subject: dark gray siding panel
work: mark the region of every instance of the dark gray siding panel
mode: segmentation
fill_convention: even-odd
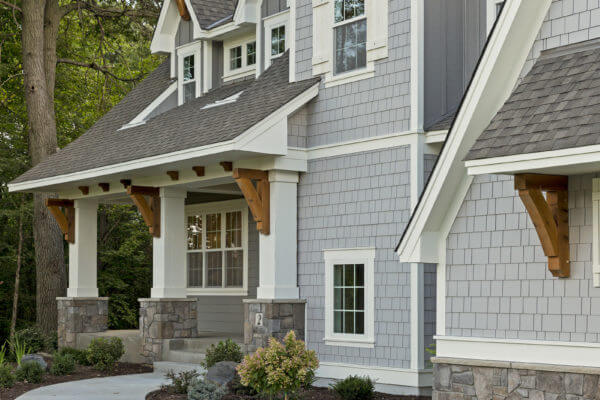
[[[152,118],[169,110],[176,107],[177,105],[177,91],[175,91],[157,107],[151,112],[147,119],[148,119]]]
[[[223,42],[217,41],[212,41],[212,68],[213,78],[212,87],[215,88],[222,86],[222,77],[224,72],[224,68],[223,64],[224,60],[223,49]]]
[[[177,30],[175,42],[177,46],[181,46],[190,42],[193,40],[193,26],[191,20],[187,21],[181,20]]]
[[[262,16],[263,18],[268,16],[273,15],[288,9],[286,0],[263,0],[262,5]]]

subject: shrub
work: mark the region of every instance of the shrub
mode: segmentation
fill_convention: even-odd
[[[0,366],[3,366],[7,361],[6,345],[7,343],[5,342],[0,348]]]
[[[199,375],[195,370],[176,373],[170,369],[164,376],[171,381],[172,384],[165,386],[170,389],[175,393],[180,394],[187,394],[190,386]]]
[[[87,361],[96,369],[106,372],[111,372],[120,358],[121,358],[124,353],[124,347],[121,339],[114,337],[109,339],[103,338],[94,338],[86,351],[87,353]]]
[[[337,382],[330,387],[344,400],[369,400],[373,397],[374,391],[374,382],[368,377],[350,376],[342,380]]]
[[[17,369],[15,375],[17,380],[29,383],[38,383],[42,382],[44,371],[40,364],[34,361],[26,361],[21,364]]]
[[[258,394],[252,387],[243,385],[238,374],[235,375],[235,376],[227,385],[228,392],[234,394],[242,396],[255,396]]]
[[[15,332],[15,340],[17,340],[28,348],[30,353],[37,353],[43,351],[53,350],[53,337],[44,333],[37,327],[33,326]]]
[[[211,344],[209,348],[206,350],[205,359],[203,363],[204,368],[209,368],[219,362],[224,361],[242,362],[243,354],[240,346],[231,339],[227,339],[226,341],[220,341],[217,345]]]
[[[226,387],[215,384],[201,380],[195,380],[190,387],[188,393],[188,400],[220,400],[226,393]]]
[[[259,349],[252,355],[247,356],[237,369],[243,385],[249,386],[261,394],[273,396],[283,392],[286,400],[289,394],[296,392],[299,388],[309,386],[313,381],[315,371],[318,367],[319,363],[314,351],[307,350],[303,341],[297,340],[294,331],[289,331],[282,343],[273,338],[270,339],[268,347]]]
[[[53,375],[67,375],[73,373],[75,370],[75,361],[74,357],[70,354],[65,354],[55,353],[52,364],[50,368],[50,373]]]
[[[87,354],[86,350],[81,350],[69,347],[64,347],[59,350],[57,354],[62,356],[69,355],[73,358],[76,363],[80,365],[90,365],[90,364],[87,358]]]
[[[12,369],[10,365],[6,364],[2,364],[1,366],[0,364],[0,388],[9,388],[13,386],[15,382],[15,377],[12,371]]]

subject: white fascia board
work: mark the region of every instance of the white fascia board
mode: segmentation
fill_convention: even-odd
[[[10,192],[25,191],[51,186],[109,175],[122,173],[133,170],[138,170],[207,156],[221,153],[237,151],[248,152],[247,147],[260,154],[279,155],[287,155],[287,117],[313,98],[317,96],[319,84],[316,84],[277,110],[269,116],[234,139],[218,143],[140,159],[58,176],[17,183],[9,184],[8,188]],[[285,118],[286,123],[284,131],[269,129],[275,126],[283,127],[280,121]],[[270,138],[264,138],[265,129],[271,134]],[[263,146],[253,146],[256,139]],[[271,136],[286,136],[283,140]],[[270,140],[274,145],[264,145]]]
[[[173,51],[174,47],[175,36],[180,18],[176,5],[174,1],[165,1],[163,4],[150,46],[151,53],[153,54],[165,52],[169,53]]]
[[[119,129],[121,130],[140,125],[145,123],[148,116],[161,104],[172,94],[176,91],[178,86],[177,82],[174,82],[149,105],[140,113],[133,119],[128,123]]]
[[[233,20],[236,25],[239,25],[243,23],[251,23],[256,24],[259,20],[259,10],[257,6],[258,0],[240,0],[237,5],[236,9],[234,13]]]
[[[579,166],[581,173],[596,171],[600,168],[600,145],[589,146],[558,150],[524,154],[467,161],[465,163],[469,175],[496,174],[512,174],[524,172],[543,172],[547,170],[552,170],[556,173],[557,170],[564,169],[570,174],[576,172]]]
[[[498,20],[473,77],[441,154],[427,186],[399,245],[397,250],[401,260],[420,258],[425,255],[414,252],[424,232],[438,232],[446,216],[448,208],[457,194],[457,189],[468,172],[462,161],[480,133],[488,126],[492,118],[508,97],[517,81],[524,63],[551,3],[551,0],[530,1],[524,0],[512,0],[507,2]]]
[[[431,387],[432,381],[432,370],[426,370],[404,369],[398,368],[382,367],[330,362],[320,362],[318,370],[316,372],[316,377],[330,379],[341,380],[351,375],[368,376],[378,384],[382,384],[414,387]]]
[[[438,130],[436,131],[429,131],[425,133],[425,143],[428,144],[432,144],[441,143],[445,142],[446,139],[448,134],[448,130]]]
[[[545,364],[559,366],[570,366],[600,368],[600,344],[596,343],[530,340],[475,338],[448,336],[436,336],[436,358],[457,358],[474,360],[534,364]]]

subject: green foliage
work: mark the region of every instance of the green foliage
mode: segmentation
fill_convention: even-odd
[[[87,350],[87,359],[92,366],[96,369],[107,372],[114,370],[115,365],[124,353],[124,348],[121,338],[114,337],[109,339],[103,338],[94,338]]]
[[[231,361],[239,363],[243,360],[243,353],[239,345],[231,339],[229,338],[225,341],[220,341],[217,345],[213,344],[206,350],[205,359],[202,364],[205,368],[209,368],[221,361]]]
[[[237,373],[234,378],[227,384],[228,392],[232,394],[243,396],[250,396],[252,397],[258,394],[252,387],[243,385],[240,378]]]
[[[220,400],[226,393],[226,387],[215,384],[201,380],[195,380],[189,389],[188,394],[188,400]]]
[[[434,342],[425,348],[425,352],[429,354],[431,358],[436,356],[436,343]],[[431,368],[432,366],[433,368],[433,363],[429,360],[427,360],[427,366]]]
[[[53,337],[49,335],[44,334],[38,327],[33,326],[17,331],[15,334],[15,339],[24,344],[25,347],[27,347],[30,353],[37,353],[41,351],[50,351],[54,350]]]
[[[81,350],[69,347],[63,347],[56,353],[60,356],[71,356],[77,364],[86,366],[90,364],[87,358],[87,354],[86,350]]]
[[[13,386],[15,382],[15,377],[12,370],[11,366],[7,364],[0,364],[0,388],[9,388]]]
[[[199,375],[195,370],[189,371],[183,371],[176,374],[173,370],[169,370],[164,376],[172,382],[166,386],[169,389],[173,392],[179,394],[186,394],[190,386],[196,379]]]
[[[41,383],[43,379],[44,370],[41,365],[34,361],[26,361],[20,365],[15,372],[16,380],[29,383]]]
[[[374,382],[368,377],[350,376],[342,380],[337,382],[330,387],[340,396],[342,400],[369,400],[373,397],[374,391]]]
[[[31,353],[29,348],[25,342],[16,335],[15,335],[14,339],[10,343],[11,351],[14,358],[19,366],[21,365],[21,360],[23,356]]]
[[[7,361],[7,350],[6,345],[7,343],[5,342],[0,348],[0,366],[3,366]]]
[[[314,351],[307,350],[303,341],[297,339],[293,330],[286,335],[282,343],[274,338],[270,338],[268,347],[259,349],[252,355],[247,355],[237,369],[243,385],[250,386],[260,394],[273,396],[283,392],[286,398],[300,388],[309,386],[313,382],[315,371],[320,365]]]
[[[50,374],[59,376],[62,375],[67,375],[73,373],[75,370],[76,363],[74,357],[70,354],[65,354],[55,353],[54,358],[53,356],[52,364],[50,368]]]

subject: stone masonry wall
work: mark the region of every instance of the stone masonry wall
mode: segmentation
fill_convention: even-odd
[[[146,358],[149,362],[161,360],[164,343],[165,339],[182,338],[191,338],[196,337],[198,333],[197,324],[197,303],[196,299],[140,299],[140,329],[142,336],[142,356]]]
[[[59,348],[66,347],[76,347],[77,333],[89,333],[102,332],[107,330],[108,320],[108,298],[104,297],[100,298],[65,298],[57,298],[58,318],[58,344]]]
[[[244,343],[246,348],[246,352],[254,352],[257,348],[266,346],[271,336],[281,341],[290,330],[294,330],[298,339],[305,340],[305,314],[306,302],[303,300],[290,300],[274,301],[264,300],[248,299],[244,301]]]
[[[444,364],[442,360],[437,360],[434,366],[434,383],[433,400],[501,400],[506,399],[553,400],[596,400],[600,398],[599,375],[587,373],[588,371],[576,372],[572,369],[568,371],[544,370],[540,370],[521,367],[516,368],[508,363],[500,363],[494,366],[474,366],[455,364]]]

